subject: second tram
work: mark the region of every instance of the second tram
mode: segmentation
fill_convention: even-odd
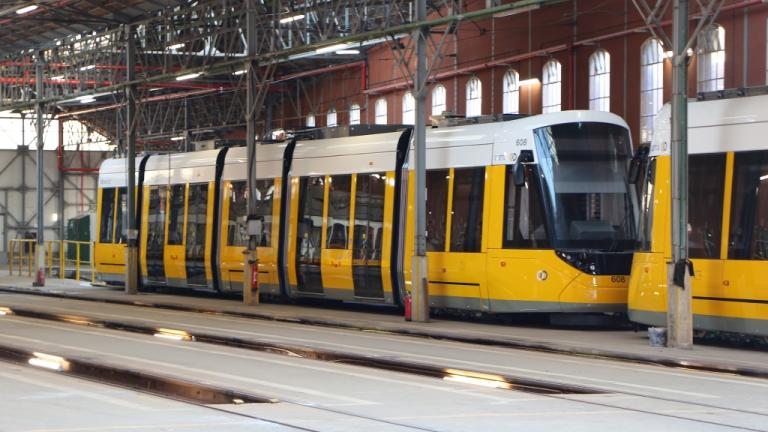
[[[691,101],[688,105],[689,188],[688,203],[688,235],[689,255],[693,263],[692,294],[693,326],[697,329],[768,335],[768,220],[768,151],[763,140],[768,134],[768,96],[748,96],[708,101]],[[642,196],[639,248],[635,255],[629,292],[628,313],[632,321],[649,325],[665,325],[667,306],[667,262],[671,261],[670,158],[671,108],[667,104],[659,113],[650,150]]]

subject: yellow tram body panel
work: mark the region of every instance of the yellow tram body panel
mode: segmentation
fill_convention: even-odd
[[[435,307],[454,307],[499,313],[530,312],[625,312],[629,277],[625,275],[592,275],[581,272],[565,262],[552,249],[518,249],[502,248],[503,216],[506,177],[505,166],[485,166],[485,199],[483,203],[483,237],[481,251],[473,253],[453,252],[449,251],[452,210],[452,192],[448,192],[446,245],[445,250],[428,252],[428,289],[431,305]],[[410,291],[413,248],[413,213],[414,190],[410,188],[406,240],[405,285]],[[455,170],[449,169],[449,191],[453,191]],[[410,185],[415,180],[411,171]]]

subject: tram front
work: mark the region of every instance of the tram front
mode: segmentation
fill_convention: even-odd
[[[578,275],[561,290],[559,300],[564,312],[570,311],[567,305],[578,305],[578,309],[590,304],[590,299],[598,299],[602,306],[615,305],[614,312],[625,313],[626,295],[635,244],[638,213],[638,204],[635,187],[630,180],[629,174],[632,157],[632,147],[628,129],[619,117],[604,112],[606,117],[588,118],[598,113],[585,112],[580,121],[553,124],[534,129],[534,140],[548,237],[557,257],[579,271]],[[605,307],[596,307],[600,311],[606,311]]]

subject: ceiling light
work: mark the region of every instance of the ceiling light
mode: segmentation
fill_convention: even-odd
[[[89,97],[78,98],[79,102],[83,104],[91,103],[96,101],[96,98],[95,98],[91,96],[87,96]]]
[[[297,14],[297,15],[286,17],[279,20],[280,24],[284,24],[300,20],[304,18],[306,16],[303,14]]]
[[[185,137],[183,136],[175,136],[170,138],[171,141],[180,141],[185,139]]]
[[[194,73],[191,73],[183,75],[176,77],[176,81],[182,81],[194,79],[202,75],[202,73],[198,72]]]
[[[167,48],[170,50],[174,50],[179,49],[184,47],[186,45],[183,43],[176,43],[178,44],[169,45]]]
[[[529,79],[523,80],[518,83],[519,86],[523,86],[534,85],[541,83],[540,82],[538,78],[531,78]]]
[[[243,70],[238,70],[232,73],[234,75],[242,75],[246,73],[247,71],[247,69],[241,69]]]
[[[86,65],[88,66],[84,66],[79,69],[80,71],[84,71],[91,70],[96,68],[96,65]]]
[[[16,10],[16,13],[19,15],[25,14],[32,11],[36,10],[38,7],[38,5],[33,4]]]
[[[60,75],[58,76],[51,77],[51,80],[55,80],[56,81],[65,79],[63,75]]]
[[[345,55],[356,55],[360,54],[360,51],[356,49],[344,49],[336,51],[336,54]]]
[[[316,49],[316,54],[320,54],[339,51],[340,50],[344,50],[349,45],[345,44],[335,44]]]

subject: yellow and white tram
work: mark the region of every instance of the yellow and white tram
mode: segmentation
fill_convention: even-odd
[[[764,141],[768,134],[768,96],[750,96],[708,101],[692,101],[688,103],[689,189],[689,222],[688,230],[689,254],[693,263],[692,293],[694,328],[699,329],[768,335],[768,221],[768,149]],[[639,248],[634,257],[628,300],[628,312],[631,321],[651,325],[665,325],[667,305],[667,262],[671,261],[670,222],[670,118],[671,110],[669,104],[659,112],[650,151],[642,197]]]
[[[626,122],[609,112],[567,111],[504,121],[427,129],[427,228],[430,302],[433,307],[500,313],[527,312],[625,312],[628,280],[637,225],[638,201],[626,177],[632,149]],[[261,228],[258,250],[261,292],[290,297],[312,297],[361,302],[399,304],[410,289],[410,266],[413,249],[414,188],[410,127],[397,132],[258,145],[256,161],[258,215]],[[140,264],[143,284],[234,291],[242,290],[246,208],[246,149],[225,148],[188,154],[150,155],[140,167]],[[122,260],[116,245],[103,241],[95,247],[98,278],[112,282]],[[120,193],[120,185],[100,184],[99,227],[114,224],[119,214],[101,201]],[[104,162],[101,175],[110,175],[123,161]]]

